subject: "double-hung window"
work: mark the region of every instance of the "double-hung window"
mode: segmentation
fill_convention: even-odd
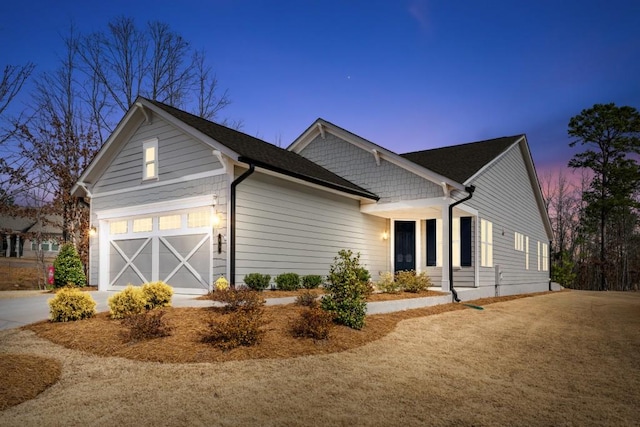
[[[493,267],[493,236],[492,223],[484,219],[481,219],[480,243],[481,249],[481,267]]]
[[[455,217],[452,222],[452,265],[457,266],[472,266],[472,242],[471,229],[472,217]],[[428,219],[426,222],[426,254],[427,266],[442,266],[443,262],[442,252],[443,248],[442,239],[442,220],[438,219]]]

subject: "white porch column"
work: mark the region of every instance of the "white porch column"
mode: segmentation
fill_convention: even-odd
[[[441,286],[441,290],[444,292],[450,292],[449,264],[449,225],[448,204],[441,205],[442,227],[442,265],[441,269],[442,273]]]
[[[5,255],[8,259],[10,257],[11,245],[11,234],[7,234],[6,237],[7,247]]]

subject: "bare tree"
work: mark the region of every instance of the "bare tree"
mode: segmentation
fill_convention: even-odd
[[[6,65],[3,71],[2,77],[0,81],[0,115],[2,115],[10,104],[18,94],[26,81],[31,75],[35,67],[33,63],[30,62],[24,65]]]
[[[197,106],[194,114],[208,120],[214,120],[221,110],[230,104],[228,93],[226,90],[220,95],[218,95],[218,81],[210,66],[206,65],[204,51],[196,51],[193,57],[193,66],[195,73],[195,79],[197,99]],[[233,123],[239,127],[241,127],[241,123]]]

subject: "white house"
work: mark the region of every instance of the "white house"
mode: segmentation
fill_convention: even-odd
[[[375,278],[381,272],[403,270],[427,271],[436,285],[448,292],[452,286],[474,290],[474,297],[548,290],[549,284],[549,243],[552,233],[525,135],[520,135],[399,155],[319,118],[286,150],[158,102],[139,97],[71,191],[75,195],[90,200],[91,222],[97,231],[91,242],[90,281],[102,290],[116,290],[128,285],[163,279],[181,293],[205,293],[222,274],[238,284],[251,271],[275,275],[285,272],[325,275],[339,249],[353,249]]]

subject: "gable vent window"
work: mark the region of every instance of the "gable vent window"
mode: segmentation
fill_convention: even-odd
[[[157,139],[143,142],[143,179],[147,180],[150,179],[157,179],[158,175],[158,143]]]

